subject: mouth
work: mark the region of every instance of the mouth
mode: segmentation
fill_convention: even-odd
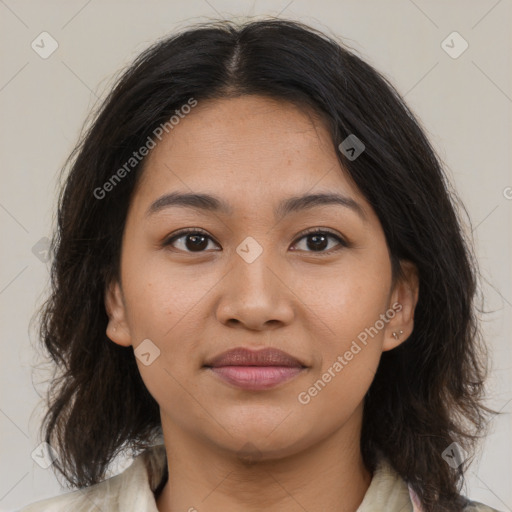
[[[221,380],[238,388],[255,391],[270,389],[290,380],[306,371],[308,367],[296,358],[278,349],[268,348],[257,351],[250,350],[242,347],[224,352],[207,362],[204,367]]]

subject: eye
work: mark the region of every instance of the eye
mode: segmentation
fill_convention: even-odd
[[[313,228],[304,233],[298,240],[306,240],[305,248],[299,250],[306,250],[306,252],[314,252],[327,253],[334,252],[341,249],[343,247],[349,247],[349,244],[342,238],[338,235],[328,230],[321,230],[317,228]],[[332,245],[328,250],[324,250],[329,246],[329,239],[334,240],[338,243],[338,248],[332,251]]]
[[[322,230],[318,228],[313,228],[302,234],[298,241],[307,240],[304,248],[299,249],[307,252],[326,253],[330,253],[345,247],[350,247],[350,244],[338,235],[328,230]],[[208,247],[209,242],[214,240],[205,231],[199,228],[185,229],[174,234],[163,242],[162,246],[166,247],[171,246],[179,250],[186,252],[204,252]],[[332,252],[332,247],[326,250],[329,246],[329,239],[335,241],[339,247]],[[291,250],[296,250],[297,243],[296,241]]]
[[[208,246],[208,242],[213,240],[206,232],[197,228],[192,229],[187,229],[179,231],[164,241],[162,245],[166,247],[168,246],[172,246],[176,248],[185,252],[203,252]],[[180,242],[178,247],[176,247],[176,242]]]

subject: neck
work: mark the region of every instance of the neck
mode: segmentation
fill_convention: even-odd
[[[338,430],[324,437],[321,441],[285,457],[266,458],[262,449],[256,458],[242,461],[239,455],[208,443],[162,418],[162,422],[168,463],[169,478],[156,502],[159,512],[195,511],[210,512],[221,510],[225,512],[254,512],[264,510],[268,512],[302,512],[306,510],[321,510],[327,512],[356,512],[371,482],[372,474],[364,465],[359,447],[361,415],[356,413]]]

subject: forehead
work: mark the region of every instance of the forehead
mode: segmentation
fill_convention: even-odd
[[[254,95],[247,95],[234,98],[201,101],[170,130],[147,156],[135,199],[146,204],[164,193],[175,190],[208,191],[224,197],[228,200],[238,198],[246,208],[252,204],[259,207],[277,196],[291,196],[319,189],[336,191],[359,199],[359,203],[366,203],[346,171],[342,169],[327,127],[316,113],[288,102]]]

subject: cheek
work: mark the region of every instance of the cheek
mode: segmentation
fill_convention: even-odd
[[[387,309],[391,282],[391,267],[388,259],[379,257],[369,258],[360,258],[356,255],[345,260],[339,265],[327,271],[323,270],[301,274],[301,279],[297,279],[298,293],[313,314],[321,321],[323,338],[327,347],[343,348],[347,342],[354,338],[363,330],[372,326]]]
[[[137,360],[139,370],[147,388],[159,403],[163,400],[178,408],[184,406],[187,401],[180,383],[187,382],[186,387],[190,392],[195,385],[190,379],[190,372],[202,365],[200,340],[204,340],[205,307],[208,291],[213,288],[219,277],[210,272],[199,273],[194,266],[173,266],[161,255],[152,258],[141,254],[141,258],[133,258],[125,263],[124,274],[128,321],[134,345],[137,345],[148,338],[159,350],[158,358],[148,367]]]
[[[385,285],[387,280],[370,280],[366,282],[344,282],[345,286],[323,295],[321,306],[314,313],[321,321],[314,322],[318,329],[314,335],[315,364],[305,385],[301,389],[297,400],[306,407],[311,417],[324,414],[327,409],[333,417],[328,422],[336,424],[343,423],[352,414],[363,399],[373,380],[381,357],[384,331],[381,327],[380,315],[386,311],[388,289]]]
[[[131,267],[126,265],[126,291],[127,309],[130,327],[135,345],[146,339],[151,340],[158,348],[159,354],[150,365],[144,365],[141,358],[136,360],[141,377],[149,392],[165,411],[183,411],[190,407],[191,396],[200,396],[201,391],[190,377],[192,368],[199,364],[198,340],[202,339],[200,335],[201,323],[198,317],[201,311],[201,301],[206,291],[211,287],[197,286],[197,273],[180,270],[171,272],[171,266],[156,260],[151,261],[147,260]],[[183,419],[179,416],[174,420],[178,423]],[[200,415],[202,411],[196,411],[196,415]]]
[[[353,409],[362,400],[374,377],[381,355],[385,324],[381,319],[381,315],[386,314],[391,283],[391,266],[386,252],[375,250],[372,258],[347,258],[339,269],[333,269],[332,275],[309,282],[309,277],[303,282],[303,295],[311,313],[310,317],[315,324],[314,343],[317,364],[308,382],[311,387],[303,390],[306,394],[305,399],[316,403],[316,407],[324,407],[330,402],[343,404],[339,414]]]
[[[142,336],[156,339],[167,343],[173,332],[180,331],[192,322],[193,317],[206,293],[215,284],[214,275],[198,276],[198,271],[191,266],[171,266],[162,256],[151,258],[146,257],[139,260],[134,259],[132,264],[127,263],[125,270],[125,296],[127,300],[127,309],[131,331],[138,337]]]

